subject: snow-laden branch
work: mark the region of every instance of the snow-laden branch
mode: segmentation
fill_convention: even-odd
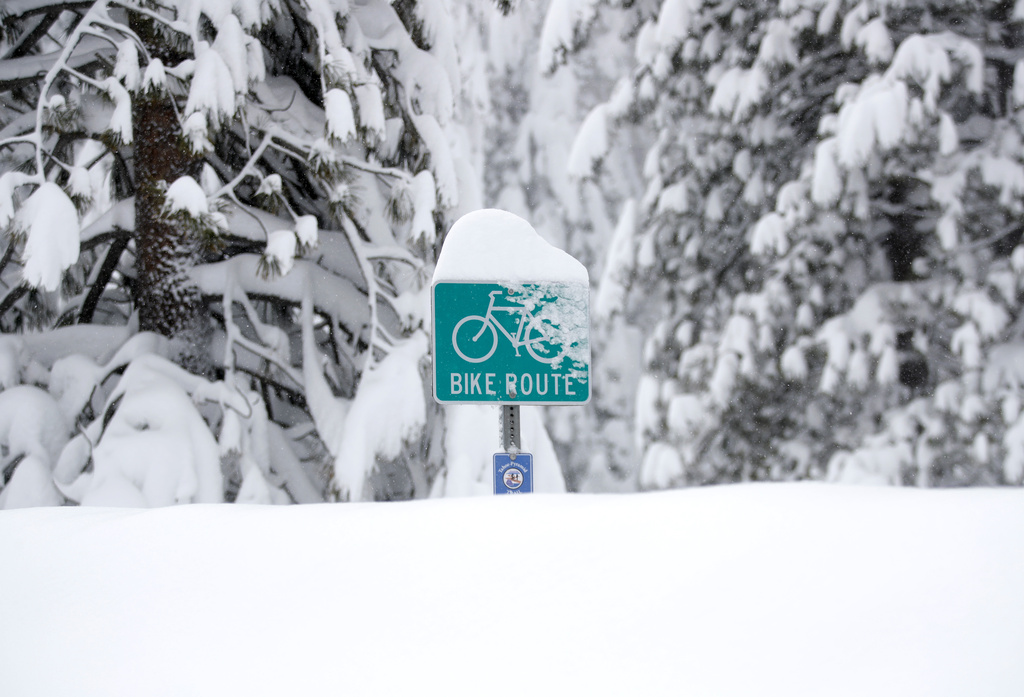
[[[93,0],[6,0],[3,8],[5,13],[13,17],[19,17],[57,10],[72,10],[83,9],[93,4]]]
[[[105,4],[118,6],[152,20],[165,26],[175,32],[187,35],[192,35],[187,24],[179,20],[173,20],[157,12],[146,7],[139,3],[128,0],[108,0]]]
[[[404,248],[397,246],[375,246],[364,251],[365,255],[368,260],[381,261],[395,261],[405,263],[416,268],[421,268],[424,263]]]
[[[316,346],[314,322],[314,284],[306,277],[301,288],[300,314],[303,374],[309,411],[318,434],[331,457],[333,466],[340,453],[344,436],[343,430],[347,410],[344,403],[335,398],[321,370],[321,356]]]
[[[235,274],[237,267],[230,267],[224,282],[222,297],[222,303],[224,310],[224,323],[226,335],[224,365],[229,376],[234,370],[233,350],[236,345],[274,365],[299,388],[303,388],[303,380],[301,375],[287,363],[289,350],[288,339],[281,329],[263,324],[259,319],[255,310],[246,293],[242,291],[240,282]],[[245,337],[233,319],[232,309],[235,302],[241,303],[248,320],[262,344],[252,341]]]
[[[246,350],[271,364],[289,379],[294,385],[300,389],[304,387],[303,376],[291,366],[283,362],[277,352],[247,338],[239,332],[232,330],[228,347],[237,346]],[[234,369],[233,361],[226,361],[225,368]],[[230,321],[229,317],[224,317],[226,326]]]
[[[21,113],[7,124],[4,128],[0,129],[0,143],[13,142],[18,142],[17,138],[31,132],[34,122],[34,113]]]
[[[268,134],[264,136],[260,144],[249,158],[247,162],[239,169],[238,175],[214,193],[213,196],[215,198],[233,193],[236,188],[249,176],[256,176],[262,178],[255,165],[263,156],[266,151],[272,144],[272,136]]]
[[[279,128],[272,128],[266,133],[274,140],[273,144],[279,151],[304,161],[308,161],[313,145]],[[412,179],[408,172],[400,169],[380,166],[344,155],[336,154],[337,161],[344,166],[368,173],[383,177],[398,179],[408,184]]]
[[[225,279],[233,275],[242,290],[254,297],[274,297],[295,305],[300,304],[304,286],[308,284],[316,290],[316,307],[335,323],[348,328],[354,335],[358,335],[361,329],[369,325],[371,316],[366,293],[356,287],[352,281],[328,270],[312,261],[301,259],[296,261],[294,270],[286,276],[264,278],[258,272],[260,256],[253,254],[241,254],[226,260],[200,266],[191,271],[192,279],[205,295],[219,298],[223,296]]]
[[[85,14],[80,22],[75,26],[55,61],[50,67],[41,83],[38,102],[36,108],[36,117],[35,132],[38,139],[35,156],[36,168],[34,176],[41,184],[44,173],[43,156],[41,144],[44,120],[44,113],[49,104],[47,97],[57,77],[64,71],[75,71],[69,63],[70,59],[75,56],[81,42],[90,40],[103,44],[109,51],[109,43],[105,40],[101,41],[89,35],[91,21],[95,18],[103,18],[106,14],[106,2],[97,2]],[[96,48],[94,53],[99,54],[100,49]]]
[[[0,61],[0,89],[6,90],[28,82],[35,82],[41,74],[47,74],[57,65],[66,65],[79,68],[96,60],[98,56],[109,49],[109,42],[92,36],[87,36],[77,45],[78,51],[68,51],[70,44],[63,49],[49,53],[12,58]]]
[[[221,195],[233,190],[248,174],[256,174],[255,164],[268,149],[275,149],[290,157],[296,158],[303,162],[308,161],[311,145],[303,140],[278,128],[268,130],[260,144],[236,177],[216,192]],[[368,342],[370,346],[377,346],[376,336],[380,328],[376,299],[380,290],[372,266],[361,239],[343,222],[342,231],[346,236],[368,287],[370,336]],[[412,181],[407,172],[365,164],[346,157],[338,157],[341,163],[359,170],[380,176],[384,175],[397,178],[406,183]],[[389,252],[381,250],[383,256],[393,257],[408,263],[414,263],[414,259],[409,255],[396,250]],[[291,208],[287,201],[283,201],[296,223],[300,217]],[[371,360],[374,352],[370,352]]]

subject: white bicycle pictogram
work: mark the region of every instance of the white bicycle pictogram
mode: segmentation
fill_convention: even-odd
[[[523,305],[496,305],[496,296],[502,294],[503,290],[495,290],[488,293],[489,302],[485,315],[469,315],[461,319],[455,326],[452,336],[453,348],[460,358],[470,363],[480,363],[493,356],[498,344],[498,331],[507,338],[514,348],[516,356],[519,356],[519,348],[524,346],[529,354],[538,362],[551,364],[561,357],[565,350],[556,351],[552,346],[547,324],[536,317]],[[493,315],[497,311],[519,314],[515,335],[508,331]]]

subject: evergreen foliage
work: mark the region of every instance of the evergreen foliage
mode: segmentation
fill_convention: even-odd
[[[69,425],[61,456],[47,456],[63,498],[83,502],[113,500],[129,488],[152,506],[156,466],[136,473],[130,464],[180,425],[199,443],[163,476],[178,480],[176,501],[231,499],[297,501],[425,496],[441,457],[428,434],[437,416],[425,402],[424,287],[437,240],[460,196],[459,161],[449,148],[457,73],[455,45],[440,1],[335,3],[330,0],[16,0],[4,4],[0,48],[0,223],[7,231],[0,269],[5,385],[36,385],[57,400]],[[145,405],[155,385],[186,398],[180,423]],[[367,433],[355,404],[397,415],[389,432]],[[23,452],[10,452],[0,487],[12,480]]]
[[[647,191],[623,216],[630,252],[605,281],[629,291],[599,290],[645,331],[644,372],[637,396],[637,436],[646,451],[639,482],[645,487],[742,480],[823,478],[936,486],[1024,482],[1021,349],[1024,177],[1021,114],[1024,4],[1014,2],[790,0],[773,2],[669,0],[626,4],[634,14],[636,65],[607,102],[595,108],[578,136],[578,147],[593,168],[617,147],[614,134],[626,124],[642,123],[655,139],[643,165]],[[565,0],[561,13],[578,18],[556,58],[570,56],[590,27],[591,0]]]

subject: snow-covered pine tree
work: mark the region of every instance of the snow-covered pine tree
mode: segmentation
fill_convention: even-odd
[[[622,308],[648,327],[644,377],[638,390],[637,431],[645,450],[642,485],[654,487],[703,482],[821,477],[935,485],[1024,481],[1021,405],[1021,208],[1024,197],[1020,108],[1024,94],[1023,2],[784,0],[773,2],[667,0],[636,6],[640,28],[627,100],[618,93],[602,110],[612,125],[641,117],[658,130],[644,168],[648,186],[616,280],[631,289]],[[585,36],[586,22],[566,36]]]
[[[3,385],[36,392],[39,420],[59,409],[66,427],[38,436],[46,447],[15,446],[4,428],[3,504],[61,500],[147,505],[196,500],[307,500],[424,496],[437,465],[424,389],[424,289],[438,237],[471,170],[456,155],[452,97],[458,84],[455,44],[444,3],[322,0],[11,0],[0,9],[0,223],[7,231],[0,268]],[[53,469],[58,492],[36,475]]]
[[[598,305],[607,315],[625,315],[645,329],[644,372],[636,397],[636,430],[644,460],[640,483],[642,487],[668,486],[688,481],[710,481],[727,477],[716,470],[743,466],[742,450],[752,447],[734,436],[717,451],[707,442],[723,433],[709,404],[723,393],[712,384],[706,353],[722,330],[718,323],[736,295],[745,291],[757,270],[742,251],[747,227],[769,204],[771,181],[792,172],[792,158],[765,144],[783,140],[766,118],[751,128],[714,112],[712,91],[703,80],[715,81],[732,63],[751,58],[750,35],[759,32],[768,10],[740,11],[743,3],[695,4],[694,8],[669,2],[659,9],[634,5],[634,51],[637,65],[630,76],[622,78],[609,100],[595,109],[579,133],[573,150],[600,164],[619,146],[615,136],[624,125],[640,122],[654,134],[642,169],[647,185],[641,200],[625,205],[598,292]],[[577,42],[590,31],[582,25],[561,33]],[[684,345],[691,354],[681,362]],[[566,40],[565,55],[574,49]]]

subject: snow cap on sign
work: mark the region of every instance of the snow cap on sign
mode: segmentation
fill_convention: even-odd
[[[527,221],[509,212],[496,209],[483,209],[466,214],[453,225],[444,241],[433,277],[433,283],[448,281],[472,281],[589,283],[587,269],[569,254],[545,241]]]

